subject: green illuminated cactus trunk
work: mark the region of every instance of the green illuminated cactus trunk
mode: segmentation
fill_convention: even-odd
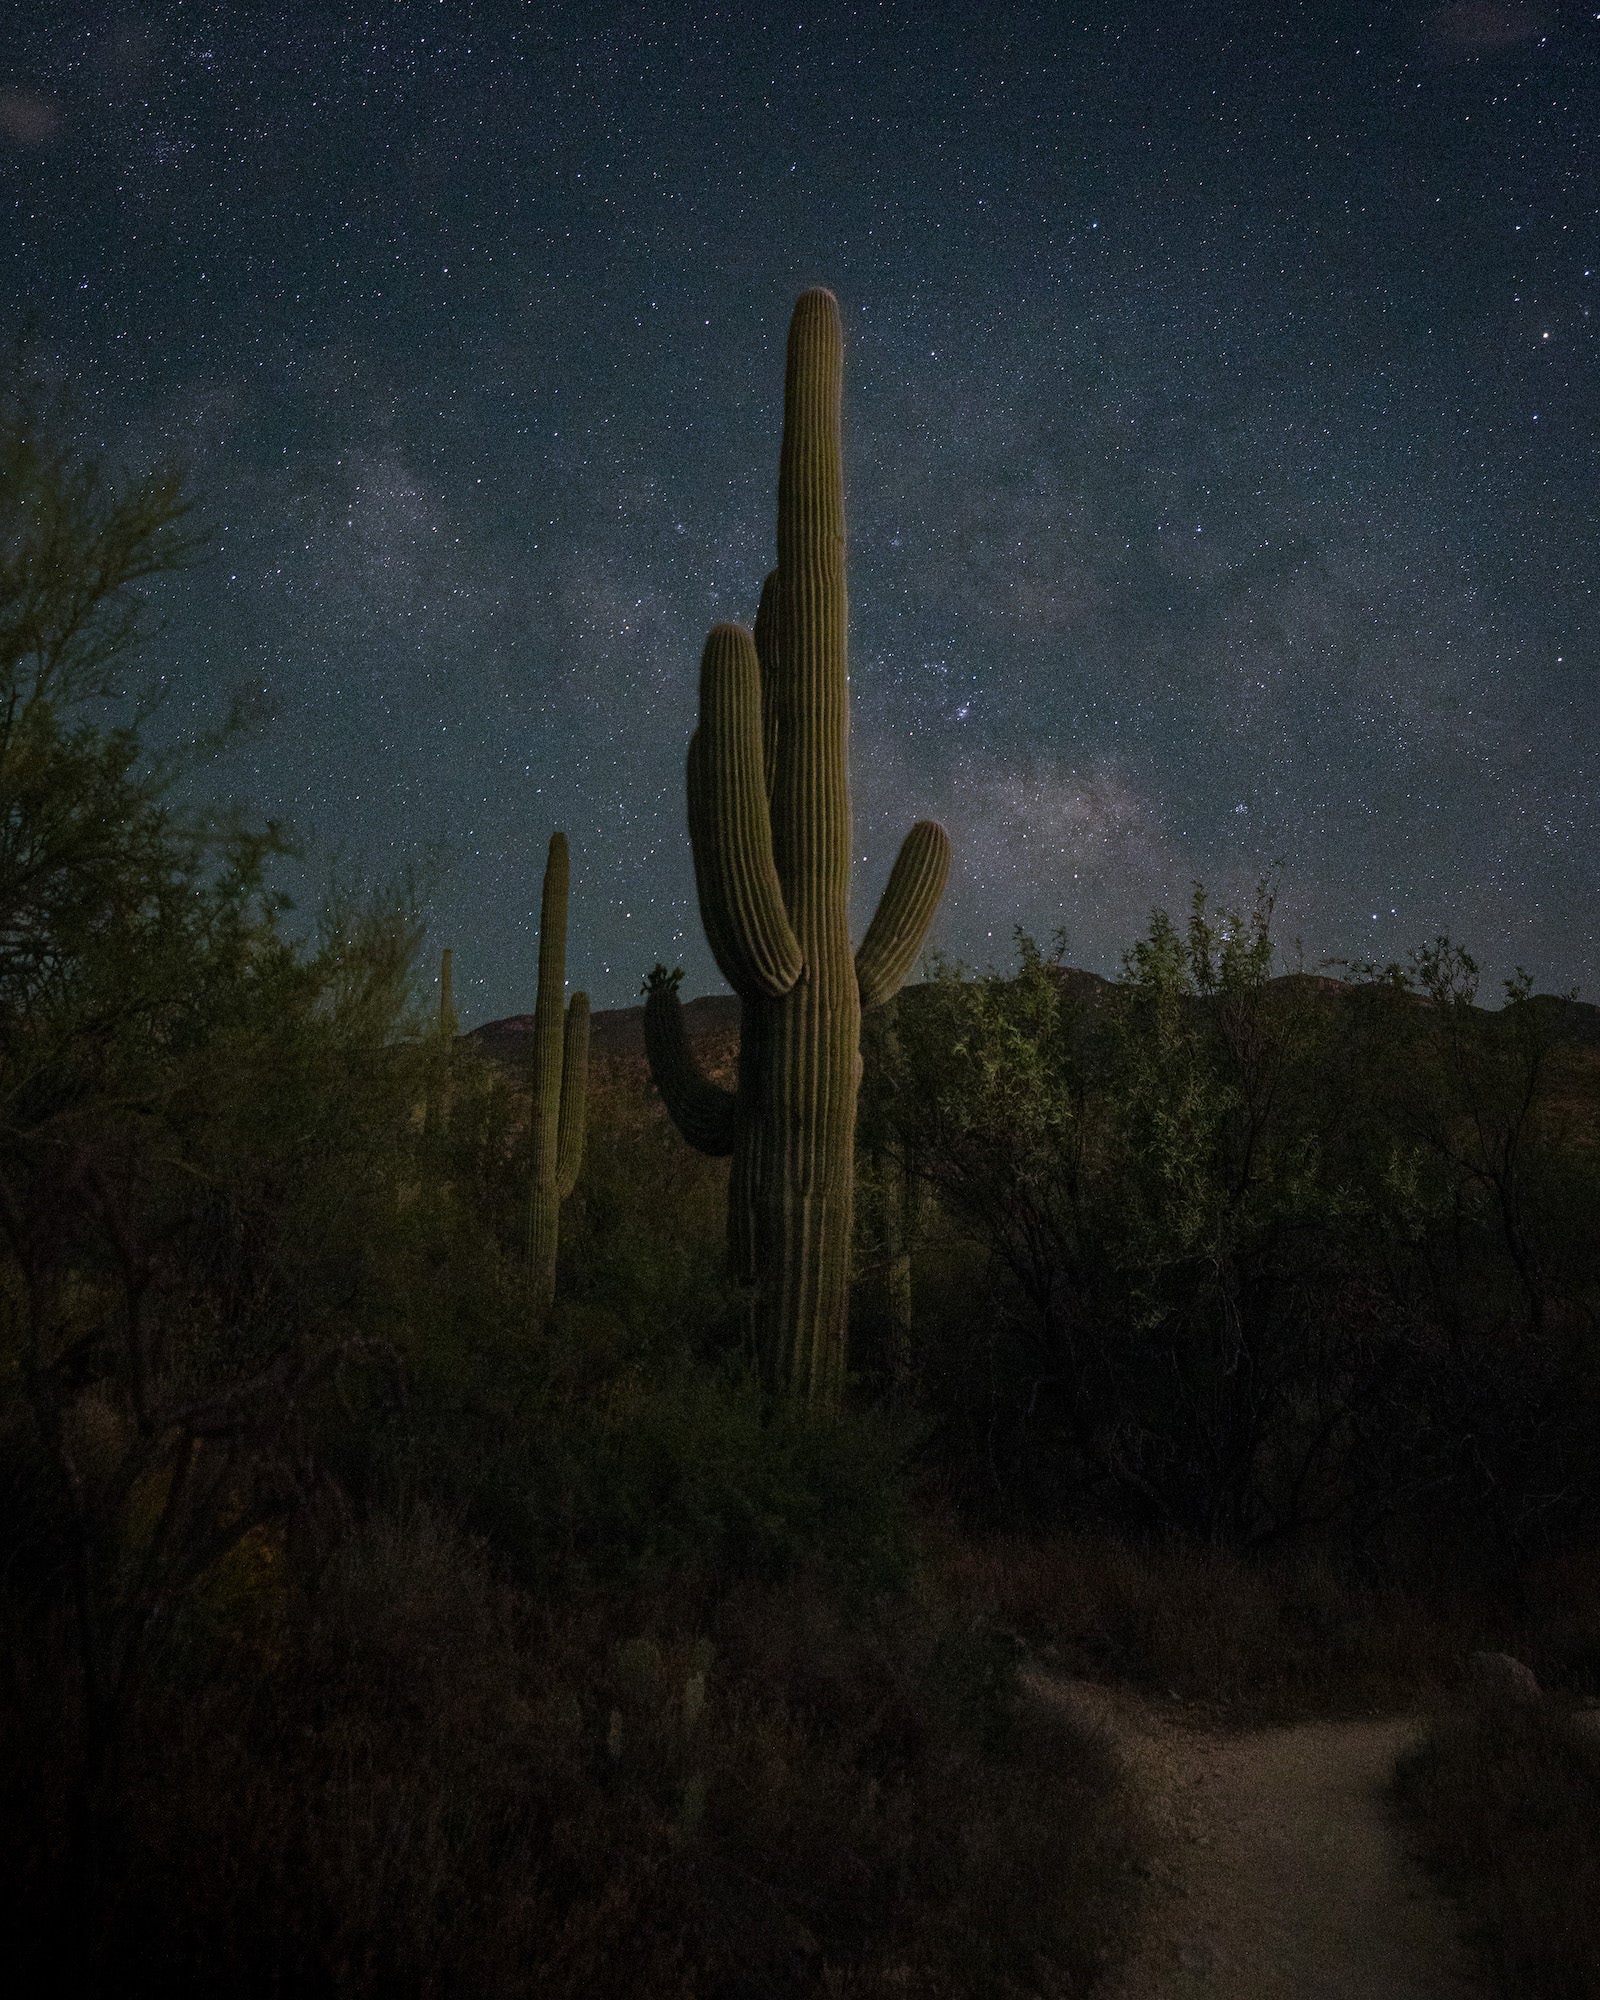
[[[845,1363],[861,1010],[893,995],[919,951],[948,873],[948,839],[934,822],[919,822],[908,835],[860,952],[852,954],[848,925],[851,830],[848,778],[847,600],[840,439],[842,340],[837,303],[827,290],[808,291],[797,302],[789,333],[778,501],[778,565],[764,587],[754,635],[735,625],[716,626],[702,656],[699,723],[688,754],[688,818],[706,939],[743,1006],[738,1091],[723,1092],[697,1075],[684,1035],[674,976],[658,966],[647,983],[646,1040],[657,1085],[685,1137],[705,1151],[732,1154],[729,1227],[731,1269],[751,1289],[758,1354],[769,1385],[824,1405],[837,1401]]]
[[[527,1240],[531,1311],[536,1323],[542,1324],[554,1300],[559,1236],[560,1203],[573,1191],[581,1167],[586,1125],[589,1004],[586,993],[574,993],[569,1006],[565,1001],[565,963],[569,872],[568,843],[560,831],[551,836],[542,892],[538,973],[532,1052],[531,1171]]]

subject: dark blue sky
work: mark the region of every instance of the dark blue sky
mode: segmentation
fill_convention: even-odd
[[[1067,930],[1072,960],[1108,972],[1156,903],[1183,906],[1193,877],[1235,896],[1279,862],[1280,928],[1311,955],[1390,956],[1447,929],[1499,976],[1522,961],[1543,987],[1600,984],[1600,400],[1600,15],[1536,4],[1071,7],[478,5],[41,5],[11,35],[0,100],[0,333],[26,321],[84,402],[94,443],[124,462],[181,452],[214,537],[205,566],[166,590],[173,721],[212,721],[240,681],[264,690],[277,715],[217,782],[378,872],[445,845],[431,948],[450,943],[468,1023],[531,1005],[539,870],[552,826],[574,845],[570,971],[601,1006],[627,1004],[657,958],[689,967],[689,992],[718,986],[695,911],[681,787],[700,645],[710,622],[751,615],[772,548],[783,336],[795,292],[827,282],[845,312],[858,904],[864,918],[912,818],[944,818],[957,861],[935,942],[973,961],[1009,958],[1011,925]]]

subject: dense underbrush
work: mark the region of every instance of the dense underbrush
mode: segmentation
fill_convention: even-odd
[[[66,1831],[57,1744],[8,1728],[4,1876],[17,1895],[5,1950],[25,1989],[132,1993],[689,1995],[1082,1993],[1131,1920],[1142,1829],[1138,1808],[1102,1747],[1019,1697],[1005,1648],[936,1604],[904,1593],[849,1607],[816,1572],[729,1588],[711,1600],[664,1589],[543,1599],[503,1580],[488,1549],[420,1502],[375,1514],[340,1539],[312,1588],[271,1540],[238,1555],[252,1573],[217,1581],[232,1603],[198,1602],[170,1667],[151,1688],[103,1836],[98,1882],[88,1898],[23,1831],[41,1821]]]
[[[585,1168],[563,1214],[558,1310],[547,1320],[530,1295],[528,1085],[423,1013],[416,897],[331,893],[317,923],[295,927],[276,885],[282,830],[179,808],[180,759],[152,760],[117,673],[141,626],[135,587],[184,553],[182,495],[164,476],[118,488],[4,403],[0,412],[0,1301],[0,1954],[25,1991],[330,1995],[1088,1994],[1134,1920],[1144,1829],[1114,1761],[1020,1693],[1018,1658],[1175,1691],[1254,1719],[1431,1696],[1469,1643],[1520,1650],[1558,1685],[1593,1686],[1600,1629],[1578,1560],[1600,1526],[1600,1067],[1582,1015],[1513,979],[1499,1011],[1477,1006],[1477,967],[1447,940],[1343,982],[1276,976],[1269,913],[1154,919],[1115,984],[1076,976],[1024,940],[1019,974],[939,977],[876,1017],[863,1080],[852,1382],[843,1415],[776,1406],[753,1379],[742,1307],[721,1273],[727,1164],[684,1151],[635,1071],[596,1065]],[[1530,1738],[1472,1767],[1510,1803],[1547,1751]]]
[[[1479,1957],[1490,1973],[1496,1993],[1525,2000],[1589,2000],[1600,1988],[1600,1738],[1593,1715],[1576,1717],[1562,1702],[1523,1703],[1501,1699],[1465,1699],[1440,1712],[1423,1741],[1401,1761],[1398,1798],[1422,1851],[1468,1916]]]

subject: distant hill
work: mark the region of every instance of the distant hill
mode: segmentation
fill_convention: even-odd
[[[643,1004],[626,1008],[598,1011],[591,1016],[591,1056],[604,1061],[643,1064],[645,1053],[643,1030]],[[689,1036],[696,1044],[738,1037],[740,1004],[735,994],[706,995],[683,1004]],[[530,1059],[534,1015],[518,1014],[480,1026],[467,1037],[493,1058],[512,1064]]]
[[[684,1002],[687,1032],[713,1075],[731,1067],[737,1043],[741,1005],[734,994],[712,994]],[[591,1020],[591,1054],[604,1064],[631,1068],[644,1065],[643,1005],[595,1012]],[[529,1060],[533,1015],[519,1014],[479,1026],[466,1037],[495,1059],[513,1065]],[[1544,994],[1537,1001],[1553,1017],[1558,1039],[1583,1046],[1600,1046],[1600,1005]],[[1060,984],[1090,1005],[1097,1004],[1117,983],[1085,969],[1061,968]],[[1308,985],[1327,993],[1351,992],[1351,983],[1319,974],[1285,974],[1273,984]],[[1417,995],[1415,1004],[1428,1004]]]

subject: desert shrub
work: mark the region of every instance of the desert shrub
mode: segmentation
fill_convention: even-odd
[[[929,1529],[931,1558],[952,1600],[1017,1644],[1050,1671],[1139,1687],[1156,1700],[1169,1697],[1198,1705],[1230,1724],[1260,1724],[1410,1706],[1453,1688],[1465,1649],[1479,1645],[1526,1647],[1525,1633],[1509,1613],[1475,1601],[1432,1604],[1397,1587],[1360,1585],[1314,1552],[1250,1561],[1227,1552],[1089,1533],[972,1537],[945,1521]]]
[[[1501,1697],[1462,1700],[1438,1716],[1421,1742],[1403,1757],[1397,1772],[1397,1797],[1415,1836],[1470,1918],[1478,1951],[1500,1992],[1533,2000],[1587,2000],[1600,1986],[1600,1736],[1587,1721],[1550,1704],[1521,1703]]]
[[[420,1494],[463,1517],[514,1575],[545,1592],[601,1587],[633,1591],[669,1574],[685,1589],[716,1590],[746,1578],[776,1581],[802,1565],[822,1569],[840,1589],[871,1591],[903,1582],[910,1570],[909,1515],[901,1471],[913,1443],[909,1429],[863,1408],[830,1422],[762,1398],[743,1339],[743,1304],[724,1276],[726,1162],[700,1162],[709,1172],[682,1171],[681,1148],[641,1070],[596,1062],[584,1172],[564,1215],[560,1294],[551,1320],[534,1334],[523,1308],[516,1189],[525,1183],[515,1079],[495,1112],[504,1120],[498,1142],[472,1139],[469,1176],[451,1167],[449,1147],[463,1099],[459,1074],[428,1191],[418,1206],[408,1315],[393,1337],[402,1365],[397,1394],[360,1396],[336,1436],[325,1426],[323,1448],[344,1487],[357,1494]],[[479,1092],[490,1086],[469,1055],[464,1067]]]
[[[936,1205],[920,1244],[914,1371],[934,1432],[930,1460],[974,1519],[1043,1529],[1069,1521],[1249,1553],[1319,1543],[1363,1575],[1423,1578],[1443,1539],[1459,1543],[1460,1573],[1500,1579],[1586,1530],[1600,1502],[1585,1441],[1599,1412],[1600,1245],[1584,1220],[1597,1194],[1600,1072],[1570,1013],[1513,979],[1499,1013],[1479,1008],[1474,962],[1445,939],[1416,953],[1409,968],[1358,968],[1354,983],[1275,972],[1267,893],[1245,914],[1212,911],[1198,890],[1186,932],[1158,912],[1114,984],[1082,978],[1022,937],[1019,973],[975,978],[951,965],[900,1001],[898,1045],[867,1080],[864,1100]]]
[[[140,631],[133,586],[182,553],[172,482],[109,483],[0,413],[0,668],[0,1433],[9,1540],[0,1585],[0,1920],[8,1969],[25,1992],[680,1994],[1079,1991],[1122,1920],[1135,1818],[1101,1749],[1051,1721],[1025,1722],[1006,1653],[918,1596],[900,1429],[869,1413],[830,1422],[758,1395],[720,1268],[720,1170],[686,1170],[646,1096],[599,1076],[588,1171],[566,1232],[562,1310],[534,1337],[520,1257],[526,1179],[525,1090],[418,1017],[411,1000],[419,929],[407,898],[331,898],[314,935],[298,934],[272,881],[284,837],[188,812],[121,698],[118,663]]]
[[[66,1962],[89,1993],[514,1994],[742,1996],[910,1990],[939,1995],[1083,1992],[1132,1919],[1130,1867],[1144,1838],[1139,1812],[1103,1748],[1056,1717],[1021,1707],[1004,1653],[939,1609],[902,1596],[849,1616],[813,1578],[733,1591],[702,1621],[669,1591],[647,1606],[606,1594],[553,1607],[498,1578],[487,1550],[416,1504],[379,1515],[346,1536],[313,1590],[296,1581],[257,1593],[255,1618],[216,1621],[146,1715],[118,1797],[122,1862],[86,1908],[7,1814],[7,1881],[25,1890],[29,1922],[6,1939],[12,1968]],[[7,1759],[8,1794],[51,1792],[55,1769],[36,1753]]]
[[[1319,1146],[1309,1103],[1328,1039],[1323,997],[1312,984],[1271,982],[1270,904],[1263,900],[1249,920],[1210,916],[1198,893],[1186,936],[1158,914],[1148,938],[1128,952],[1123,984],[1086,992],[1025,939],[1018,977],[969,980],[950,967],[903,1012],[899,1116],[909,1156],[954,1224],[984,1250],[995,1309],[983,1340],[989,1427],[1005,1444],[989,1454],[1016,1467],[1013,1504],[1040,1520],[1108,1501],[1131,1526],[1175,1527],[1203,1541],[1250,1547],[1296,1526],[1328,1436],[1309,1407],[1317,1350],[1331,1337],[1317,1295],[1330,1289],[1326,1250],[1336,1195],[1318,1175]]]
[[[1593,1542],[1559,1550],[1531,1564],[1522,1579],[1522,1623],[1517,1643],[1503,1648],[1528,1661],[1542,1685],[1573,1699],[1600,1701],[1600,1547]]]
[[[71,1634],[54,1726],[75,1788],[73,1839],[86,1867],[100,1838],[99,1805],[185,1602],[246,1538],[321,1498],[316,1424],[351,1364],[378,1359],[405,1315],[416,1076],[405,1004],[417,927],[404,899],[331,897],[315,936],[290,936],[270,870],[287,848],[281,834],[182,805],[176,783],[199,755],[156,757],[123,677],[146,622],[138,586],[188,553],[181,492],[167,475],[117,482],[61,445],[39,398],[0,395],[0,1223],[0,1418],[12,1532],[0,1614]]]
[[[741,1351],[743,1326],[740,1302],[726,1276],[726,1210],[728,1163],[688,1149],[668,1120],[641,1063],[599,1058],[594,1061],[584,1170],[564,1218],[563,1297],[570,1309],[584,1312],[592,1336],[606,1322],[631,1349],[692,1344],[706,1355]]]
[[[608,1351],[602,1367],[584,1315],[558,1316],[547,1341],[533,1348],[507,1339],[486,1346],[446,1383],[420,1383],[386,1412],[364,1411],[358,1453],[364,1489],[421,1492],[459,1510],[514,1574],[543,1590],[565,1592],[598,1586],[632,1592],[670,1575],[682,1589],[712,1592],[747,1578],[775,1583],[802,1566],[821,1569],[839,1589],[855,1593],[902,1587],[913,1569],[909,1500],[902,1472],[913,1440],[901,1429],[865,1410],[828,1421],[798,1408],[769,1406],[742,1358],[707,1361],[690,1350]]]

